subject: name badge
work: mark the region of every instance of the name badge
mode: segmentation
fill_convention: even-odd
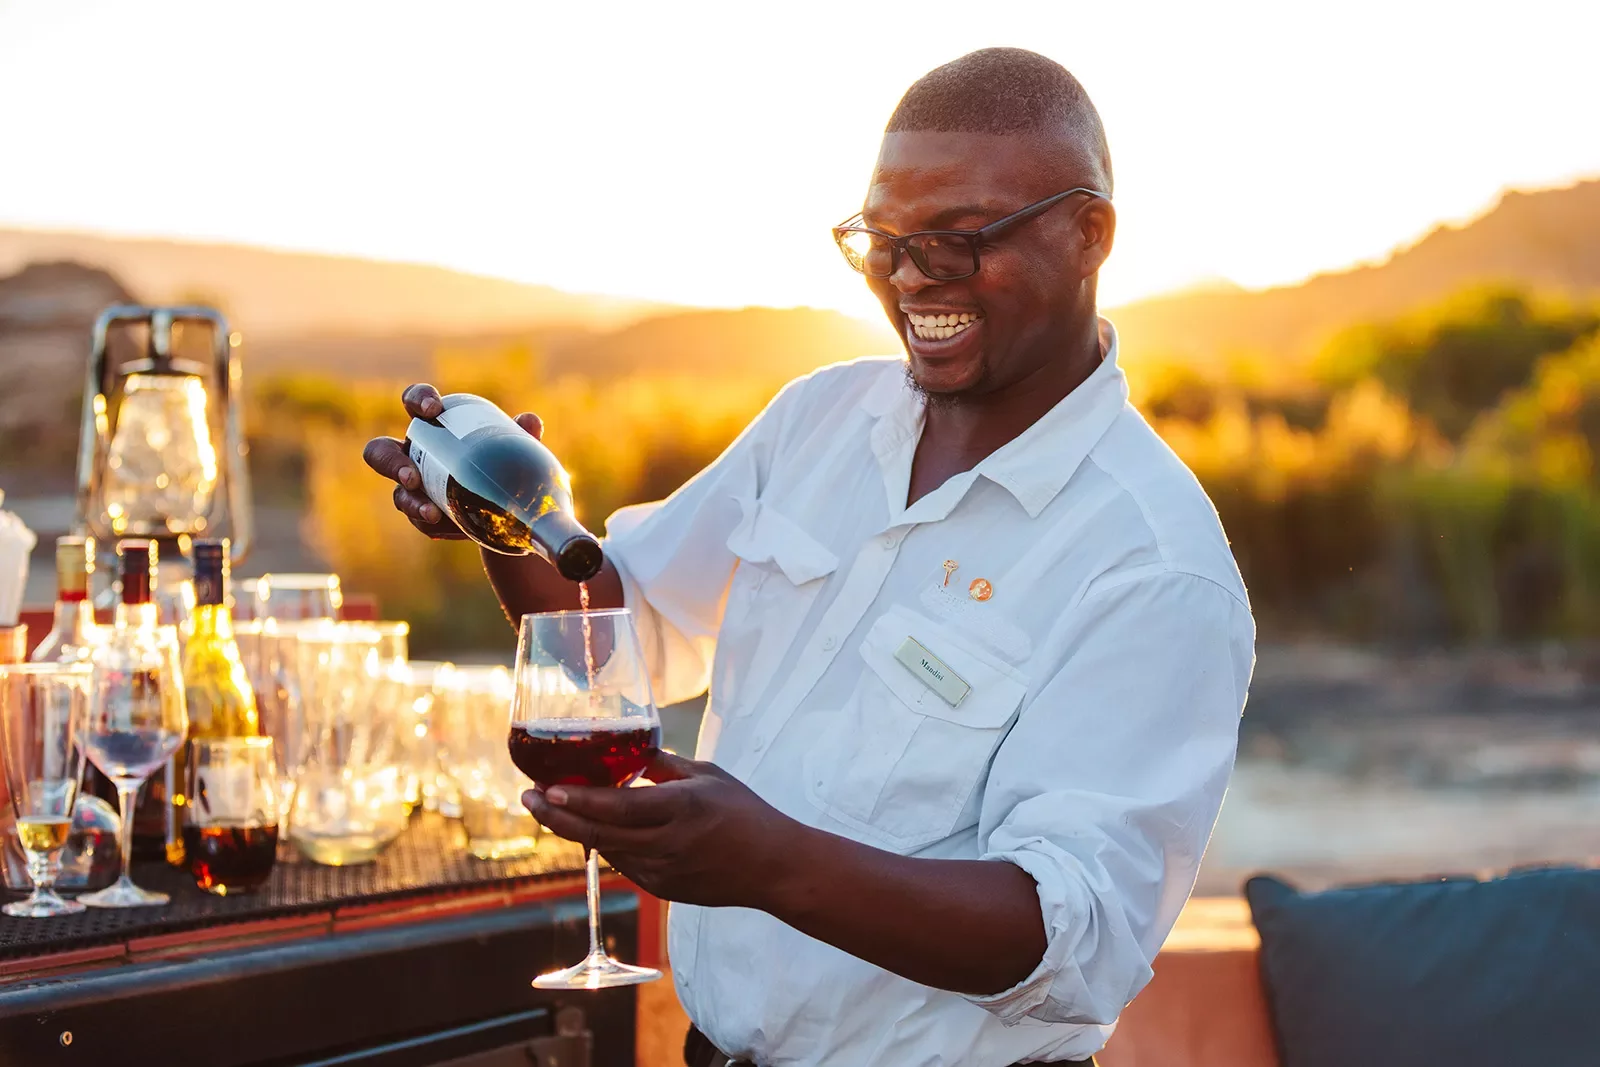
[[[915,639],[907,637],[895,653],[895,658],[915,676],[952,707],[957,707],[970,690],[970,685],[951,668]]]

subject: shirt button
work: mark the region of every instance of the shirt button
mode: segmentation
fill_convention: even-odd
[[[895,534],[885,534],[880,537],[879,542],[880,546],[886,550],[891,550],[895,548],[898,543],[899,539]]]
[[[836,637],[828,636],[821,643],[821,648],[825,651],[831,651],[836,647],[837,643]]]

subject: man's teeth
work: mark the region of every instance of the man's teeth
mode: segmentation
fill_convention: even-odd
[[[908,314],[907,318],[911,324],[914,335],[920,339],[929,340],[947,339],[967,329],[970,325],[978,320],[980,316],[967,313],[926,316],[922,315]]]

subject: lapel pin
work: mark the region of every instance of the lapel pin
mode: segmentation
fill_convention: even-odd
[[[985,578],[976,578],[968,585],[969,597],[976,601],[987,601],[992,596],[993,590],[992,584]]]
[[[948,587],[951,575],[958,568],[959,564],[954,559],[948,559],[943,563],[944,577],[943,586]]]

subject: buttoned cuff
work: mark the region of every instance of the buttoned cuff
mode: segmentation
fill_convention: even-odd
[[[1029,1019],[1043,1022],[1111,1026],[1132,996],[1153,974],[1130,931],[1120,922],[1095,921],[1103,914],[1081,862],[1047,840],[1038,837],[1013,850],[986,853],[982,858],[1013,863],[1028,873],[1035,881],[1047,939],[1046,952],[1037,967],[1015,986],[995,994],[965,997],[1010,1027]],[[1132,973],[1134,981],[1116,981],[1117,973]],[[1083,969],[1092,963],[1090,975]]]

